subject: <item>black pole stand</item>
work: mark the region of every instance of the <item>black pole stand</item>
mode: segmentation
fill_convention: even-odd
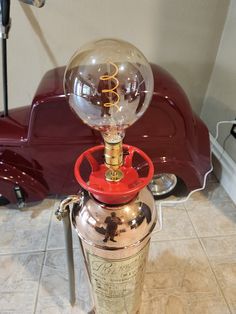
[[[8,116],[8,86],[7,69],[7,40],[3,38],[2,39],[2,69],[3,87],[3,98],[4,112],[4,116]]]
[[[10,28],[11,24],[10,17],[10,0],[2,0],[0,1],[1,9],[1,29],[0,36],[2,39],[2,71],[3,91],[3,98],[4,112],[4,116],[8,116],[8,88],[7,67],[7,43],[8,35]]]

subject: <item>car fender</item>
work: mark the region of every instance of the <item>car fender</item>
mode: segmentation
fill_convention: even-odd
[[[14,186],[20,186],[28,201],[38,201],[44,199],[48,193],[48,189],[44,185],[28,174],[26,172],[22,171],[16,167],[8,164],[4,162],[0,162],[0,193],[5,197],[12,203],[16,203],[17,201],[14,190]]]
[[[165,161],[161,158],[156,158],[152,160],[154,167],[154,173],[157,174],[166,173],[170,173],[174,174],[182,180],[185,184],[188,191],[201,187],[203,183],[203,178],[200,172],[194,166],[193,162],[189,161],[183,161],[175,159],[169,158],[165,158]],[[139,164],[137,168],[142,177],[146,171],[147,174],[147,164],[143,162],[143,163]]]
[[[203,177],[196,167],[194,165],[192,161],[190,161],[172,160],[174,159],[162,161],[164,160],[157,159],[153,160],[154,167],[155,171],[156,174],[167,173],[172,173],[174,174],[181,179],[185,184],[188,191],[191,191],[202,186],[203,182]]]

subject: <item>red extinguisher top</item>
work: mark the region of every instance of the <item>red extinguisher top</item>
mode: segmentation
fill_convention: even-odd
[[[123,145],[123,148],[127,150],[127,154],[124,159],[124,164],[120,168],[124,176],[119,182],[111,182],[106,180],[105,175],[107,168],[105,164],[99,164],[92,154],[96,152],[104,150],[104,146],[101,145],[90,148],[80,155],[76,161],[74,170],[75,176],[78,182],[84,189],[88,191],[100,202],[108,204],[123,204],[128,202],[136,196],[138,192],[150,182],[154,173],[154,168],[151,159],[141,150],[135,147],[128,145]],[[139,154],[145,162],[145,164],[148,168],[148,174],[144,177],[140,177],[137,170],[132,166],[134,153]],[[80,166],[85,159],[87,159],[91,167],[91,172],[89,178],[89,182],[85,182],[80,173]]]

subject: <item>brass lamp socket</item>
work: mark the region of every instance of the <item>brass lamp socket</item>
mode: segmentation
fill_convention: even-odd
[[[123,164],[123,156],[122,141],[121,141],[117,143],[109,143],[105,141],[105,149],[104,154],[105,158],[105,162],[106,166],[110,169],[106,172],[106,180],[115,182],[119,181],[123,178],[123,174],[121,170],[119,169]]]

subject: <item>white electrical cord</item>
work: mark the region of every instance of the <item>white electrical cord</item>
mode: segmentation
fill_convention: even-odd
[[[202,187],[199,188],[192,191],[184,198],[179,200],[162,201],[161,200],[157,209],[157,213],[159,222],[159,228],[153,232],[151,233],[154,234],[155,234],[161,231],[163,227],[163,221],[162,206],[163,206],[171,204],[177,204],[186,202],[191,196],[194,193],[202,190],[205,189],[207,177],[212,171],[213,170],[212,159],[212,155],[210,152],[210,162],[211,166],[210,170],[207,171],[204,176],[203,183]],[[229,121],[219,121],[216,125],[216,134],[214,138],[214,143],[217,141],[219,133],[219,126],[222,124],[236,124],[236,120],[233,120]]]

